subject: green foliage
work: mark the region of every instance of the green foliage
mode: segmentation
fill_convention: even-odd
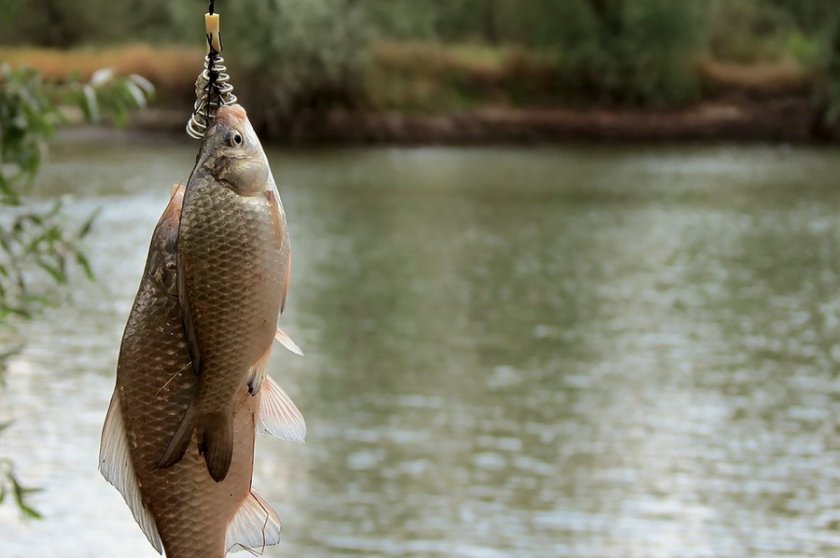
[[[119,42],[127,37],[135,39],[172,41],[177,32],[175,15],[177,2],[164,0],[61,0],[0,0],[0,44],[15,45],[34,45],[64,48],[83,45]],[[207,6],[206,2],[189,2],[198,12]]]
[[[434,1],[419,2],[415,0],[365,0],[363,7],[372,32],[376,37],[403,40],[432,40],[438,36],[439,8]]]
[[[0,205],[7,207],[6,219],[0,220],[0,327],[9,316],[31,317],[33,311],[45,301],[42,289],[31,289],[30,284],[43,285],[37,271],[59,285],[67,283],[69,263],[76,263],[87,275],[91,275],[90,267],[79,243],[90,230],[89,222],[76,231],[70,231],[64,226],[60,202],[41,208],[25,204],[23,196],[37,173],[48,141],[63,118],[60,106],[70,104],[81,106],[89,120],[99,120],[104,112],[119,122],[126,120],[129,111],[144,106],[151,91],[149,83],[138,76],[117,78],[107,71],[97,72],[89,83],[72,82],[61,86],[46,84],[36,72],[27,69],[13,70],[5,65],[0,69],[0,187]]]
[[[29,504],[27,496],[40,491],[40,489],[26,487],[21,484],[15,473],[13,462],[9,459],[0,459],[0,504],[4,503],[6,497],[10,495],[21,512],[24,516],[33,519],[39,519],[43,516]],[[0,432],[4,428],[9,425],[1,425]]]
[[[746,63],[752,63],[762,61],[777,61],[786,55],[784,48],[787,37],[795,28],[790,13],[765,0],[741,0],[734,2],[727,0],[711,0],[708,13],[710,34],[708,42],[711,54],[718,59]]]
[[[22,2],[15,0],[0,0],[0,36],[4,44],[36,44],[45,46],[66,47],[96,41],[119,39],[128,29],[130,20],[127,2],[114,2],[106,0],[29,0]]]
[[[527,0],[219,0],[215,6],[222,15],[227,57],[237,91],[256,119],[275,124],[337,106],[377,106],[381,98],[407,98],[411,106],[429,106],[440,99],[444,109],[501,99],[518,104],[551,102],[617,105],[673,105],[698,99],[701,93],[696,63],[700,56],[727,63],[793,63],[826,77],[833,51],[829,40],[837,15],[836,0]],[[201,45],[206,1],[173,2],[166,0],[34,0],[24,3],[14,0],[0,0],[0,41],[8,44],[85,45],[140,39]],[[460,48],[464,45],[491,46],[503,54],[516,47],[529,54],[511,62],[492,79],[471,73],[457,74],[458,67],[468,70],[474,66],[454,64],[430,77],[425,68],[416,67],[417,74],[384,75],[380,68],[371,73],[370,52],[377,45],[403,42],[438,44]],[[545,75],[549,65],[555,69],[552,76]],[[525,82],[515,84],[524,71]],[[555,59],[547,66],[544,56]]]
[[[836,0],[762,0],[772,10],[777,10],[785,14],[789,21],[806,35],[823,34],[830,30],[835,19],[838,6]]]
[[[822,95],[825,106],[825,114],[824,119],[826,124],[830,127],[836,127],[840,121],[840,20],[835,20],[835,24],[829,36],[829,54],[827,58],[825,73],[827,77],[823,90]]]
[[[577,84],[583,97],[597,103],[616,104],[679,104],[695,99],[699,92],[694,60],[701,46],[702,13],[694,2],[674,2],[670,0],[578,0],[575,7],[567,6],[565,16],[579,20],[579,25],[566,24],[567,33],[559,32],[552,34],[560,57],[566,83]]]
[[[473,49],[472,55],[463,46],[447,47],[389,44],[390,54],[377,47],[371,86],[373,99],[406,99],[409,107],[457,108],[483,102],[520,105],[577,103],[581,104],[646,105],[682,103],[696,98],[700,93],[694,59],[702,48],[702,11],[695,2],[672,2],[668,0],[564,0],[531,0],[529,10],[514,11],[515,3],[500,0],[492,5],[498,10],[496,17],[487,18],[478,35],[467,35],[467,27],[438,30],[453,38],[502,42],[505,46]],[[479,7],[475,0],[463,0],[447,5],[449,13],[468,12]],[[400,109],[400,102],[377,103]],[[494,53],[495,60],[485,54],[488,50]],[[454,18],[465,23],[468,19]]]
[[[144,106],[151,92],[149,82],[138,76],[119,78],[106,71],[98,72],[89,83],[70,82],[61,85],[45,83],[37,72],[27,69],[12,70],[7,64],[0,67],[0,204],[4,209],[0,222],[0,329],[7,330],[13,328],[12,317],[29,318],[50,299],[53,284],[64,285],[69,281],[69,269],[76,264],[89,279],[93,273],[80,244],[90,231],[95,216],[91,216],[82,226],[74,230],[68,229],[59,202],[44,207],[29,200],[26,195],[41,164],[47,145],[57,125],[63,122],[62,106],[78,105],[91,120],[107,115],[118,121],[124,120],[128,111]],[[24,515],[35,518],[40,516],[25,500],[34,490],[22,486],[15,475],[13,463],[7,459],[0,459],[0,501],[10,494]],[[18,347],[0,347],[0,383],[4,375],[6,362]]]
[[[262,113],[268,122],[276,122],[291,114],[299,114],[329,106],[353,104],[361,88],[365,46],[370,36],[370,27],[363,4],[349,0],[240,0],[234,9],[229,9],[224,16],[225,54],[252,78],[251,84],[243,78],[236,81],[252,115]]]

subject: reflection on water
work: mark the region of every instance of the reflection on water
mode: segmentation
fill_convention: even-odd
[[[566,557],[704,557],[825,556],[840,553],[840,437],[834,413],[840,393],[840,158],[835,150],[727,147],[609,149],[560,147],[523,149],[399,149],[276,151],[270,154],[292,228],[296,269],[284,327],[306,350],[305,359],[275,350],[272,371],[305,413],[310,442],[302,447],[260,438],[254,486],[277,508],[284,521],[283,543],[266,551],[267,556]],[[155,556],[119,496],[95,471],[99,432],[110,394],[121,330],[142,269],[149,235],[171,184],[188,173],[196,145],[86,144],[60,146],[41,181],[81,219],[96,207],[104,208],[92,247],[98,282],[81,286],[68,303],[24,328],[29,345],[13,365],[0,416],[16,421],[0,440],[2,453],[15,455],[22,477],[47,489],[34,500],[47,519],[21,523],[8,506],[0,514],[0,548],[3,556]]]

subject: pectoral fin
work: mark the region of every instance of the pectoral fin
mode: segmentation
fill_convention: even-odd
[[[119,401],[118,393],[115,391],[112,397],[102,433],[99,460],[99,470],[107,481],[117,488],[125,500],[138,524],[153,547],[160,555],[163,549],[161,540],[153,517],[143,504],[139,485],[129,453],[129,444]]]
[[[261,399],[258,407],[257,422],[261,430],[283,440],[304,443],[307,433],[305,421],[302,415],[292,400],[278,384],[269,376],[265,380],[259,395]]]
[[[232,461],[233,449],[233,416],[232,411],[228,413],[207,413],[198,418],[197,425],[199,444],[199,450],[204,456],[210,476],[217,482],[224,480],[229,470]]]
[[[278,327],[276,331],[275,338],[282,345],[291,352],[299,356],[303,356],[303,351],[285,332]]]
[[[209,474],[217,482],[223,481],[228,472],[232,460],[233,446],[232,413],[208,413],[199,415],[196,410],[192,403],[188,408],[169,444],[165,450],[158,464],[159,468],[165,468],[180,462],[192,439],[193,430],[197,430],[199,452],[204,455]]]
[[[168,468],[181,460],[189,445],[196,422],[196,413],[194,405],[191,404],[187,409],[178,426],[170,442],[164,451],[158,463],[158,468]]]
[[[227,528],[225,544],[227,550],[231,551],[238,546],[251,551],[260,550],[266,546],[278,544],[281,530],[281,524],[278,516],[268,503],[252,491],[237,512],[234,518]]]

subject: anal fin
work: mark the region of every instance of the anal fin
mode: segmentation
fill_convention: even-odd
[[[259,392],[260,388],[268,373],[268,366],[270,359],[272,349],[272,345],[270,343],[264,352],[251,367],[247,378],[247,382],[249,393],[253,395]]]
[[[261,399],[258,406],[257,423],[261,430],[283,440],[301,443],[305,442],[307,432],[304,418],[292,400],[278,384],[270,376],[265,379],[260,395]]]
[[[129,444],[117,391],[112,396],[102,433],[99,460],[99,469],[104,478],[120,492],[130,509],[136,521],[151,544],[159,554],[163,553],[162,543],[154,519],[149,511],[143,504],[139,485],[129,453]]]
[[[238,550],[234,547],[254,551],[278,543],[281,530],[281,524],[278,516],[268,503],[252,491],[238,510],[234,518],[228,526],[226,534],[225,546],[228,551]]]

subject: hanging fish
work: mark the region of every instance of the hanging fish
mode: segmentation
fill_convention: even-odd
[[[237,545],[257,549],[278,542],[280,523],[276,514],[266,502],[251,490],[255,430],[260,429],[285,439],[303,442],[306,432],[302,416],[283,390],[268,377],[257,394],[251,396],[245,383],[232,395],[232,429],[235,446],[228,474],[224,482],[217,482],[209,475],[195,435],[189,442],[181,460],[170,468],[158,468],[158,461],[192,400],[198,383],[192,367],[177,294],[176,248],[183,187],[174,193],[153,234],[145,271],[124,333],[119,356],[116,385],[103,430],[100,454],[100,471],[122,494],[143,531],[158,553],[165,549],[167,558],[222,558],[227,551]]]
[[[225,478],[231,465],[236,439],[233,422],[236,405],[235,395],[246,383],[251,393],[257,393],[265,377],[278,317],[284,307],[291,271],[290,249],[284,212],[266,156],[243,108],[235,104],[219,108],[213,124],[204,137],[197,161],[186,186],[180,225],[177,252],[178,297],[184,313],[184,322],[193,368],[198,377],[196,393],[170,443],[161,457],[160,467],[176,464],[186,450],[195,430],[210,474],[218,482]]]

